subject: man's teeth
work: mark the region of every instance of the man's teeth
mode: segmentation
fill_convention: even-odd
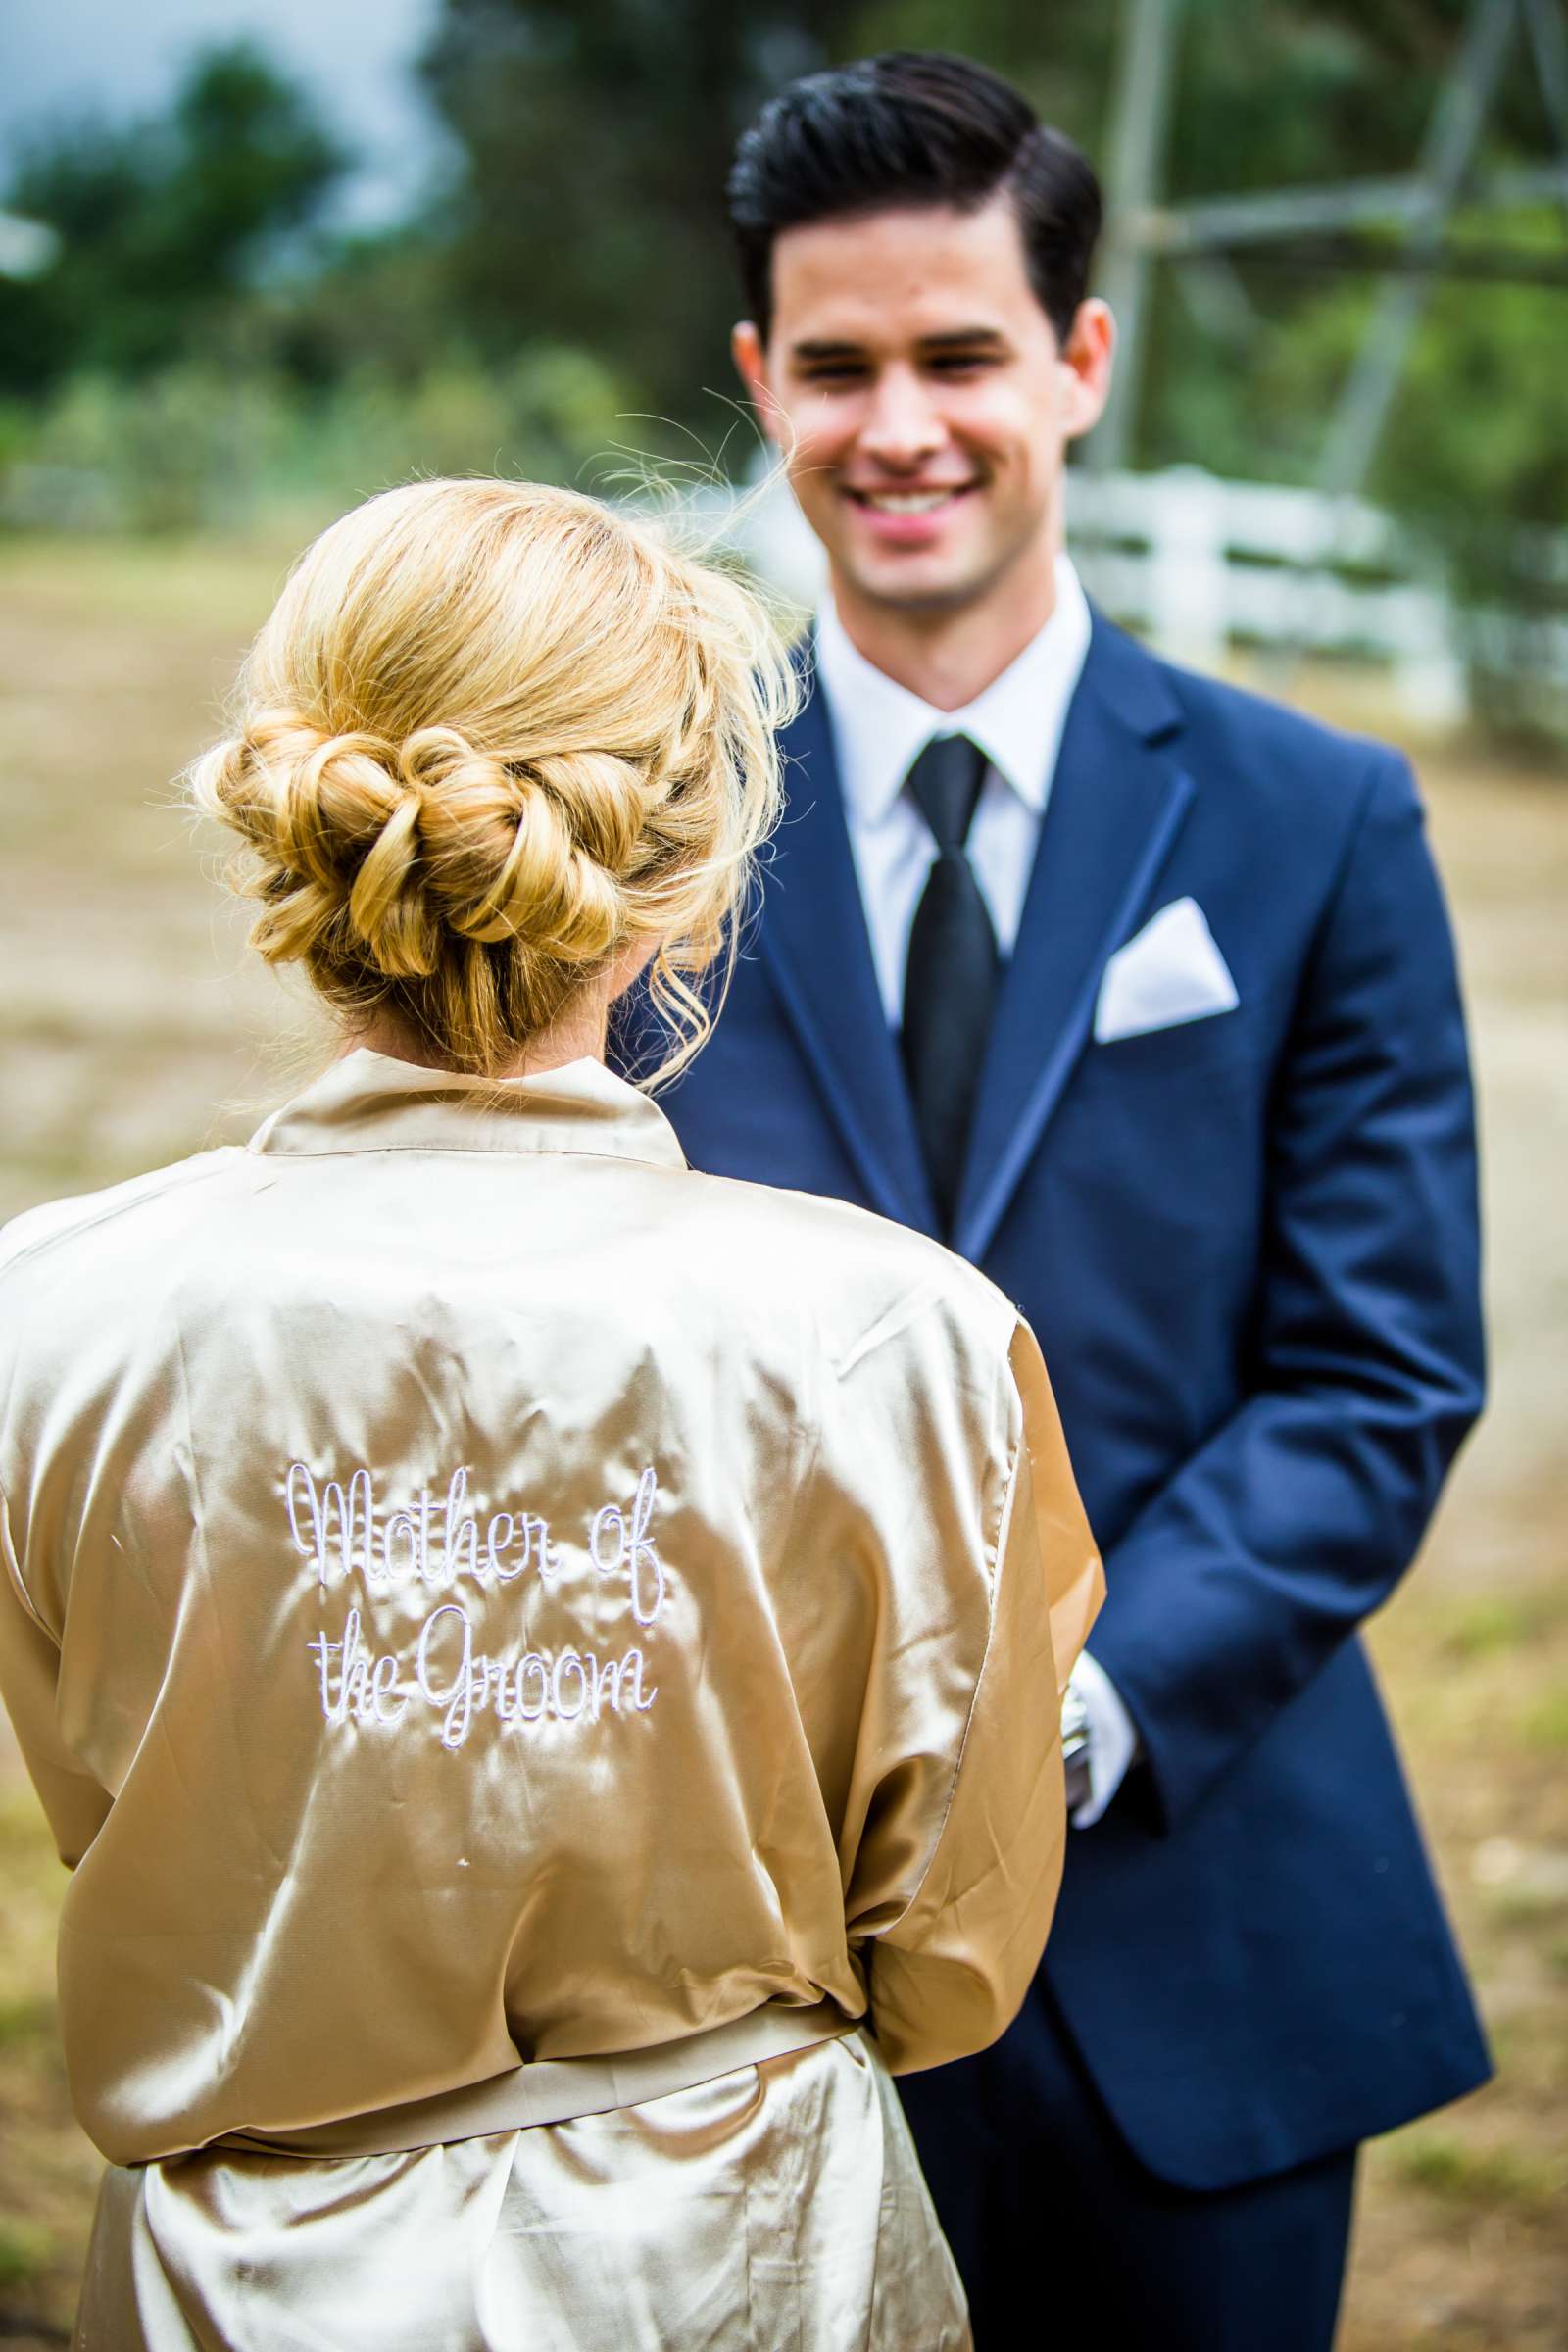
[[[917,514],[932,511],[956,493],[945,488],[926,492],[903,494],[865,494],[867,503],[876,511],[892,514]]]

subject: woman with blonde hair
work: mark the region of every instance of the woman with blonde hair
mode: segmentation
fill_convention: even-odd
[[[986,2044],[1018,2007],[1045,1940],[1064,1842],[1057,1694],[1098,1601],[1099,1578],[1036,1348],[1005,1299],[936,1245],[850,1208],[691,1173],[660,1109],[603,1064],[607,1007],[642,969],[673,1036],[664,1072],[692,1053],[778,792],[773,735],[790,677],[748,592],[589,499],[515,483],[465,480],[392,491],[340,520],[303,557],[247,663],[234,729],[193,770],[196,801],[240,834],[261,954],[302,967],[342,1027],[341,1055],[250,1141],[16,1221],[0,1242],[0,1683],[72,1880],[60,1928],[62,2028],[76,2111],[108,2159],[77,2329],[86,2347],[406,2348],[940,2346],[968,2340],[962,2298],[887,2078]]]

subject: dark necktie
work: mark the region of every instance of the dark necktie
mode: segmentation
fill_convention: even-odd
[[[999,971],[997,944],[990,917],[963,848],[983,779],[986,756],[968,737],[937,738],[920,753],[906,782],[937,843],[938,854],[914,915],[906,969],[902,1046],[918,1130],[944,1230],[952,1228],[980,1062],[991,1021]]]

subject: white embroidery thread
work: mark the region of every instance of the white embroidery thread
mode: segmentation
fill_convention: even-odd
[[[373,1515],[371,1481],[368,1469],[357,1468],[346,1491],[338,1481],[330,1481],[320,1493],[307,1465],[297,1459],[289,1467],[285,1484],[285,1498],[291,1531],[298,1548],[306,1557],[316,1557],[320,1585],[327,1583],[330,1518],[334,1502],[337,1509],[340,1544],[340,1573],[345,1580],[354,1573],[356,1540],[362,1544],[362,1559],[368,1567]],[[306,1544],[299,1525],[297,1484],[303,1480],[304,1497],[310,1512],[311,1542]]]
[[[601,1576],[612,1576],[624,1569],[628,1576],[632,1612],[640,1626],[648,1628],[656,1622],[664,1602],[665,1588],[663,1567],[647,1533],[657,1495],[657,1476],[652,1466],[642,1472],[635,1494],[631,1527],[628,1533],[625,1514],[617,1504],[605,1504],[596,1515],[590,1533],[589,1549]],[[615,1536],[615,1554],[608,1562],[601,1553],[602,1536],[612,1524]],[[645,1572],[653,1574],[651,1600],[643,1582]]]
[[[333,1575],[345,1582],[358,1573],[388,1585],[417,1581],[440,1587],[466,1575],[480,1581],[514,1582],[531,1566],[547,1582],[559,1574],[560,1564],[547,1520],[535,1513],[498,1510],[481,1525],[467,1502],[468,1468],[461,1465],[451,1476],[444,1500],[437,1506],[425,1487],[412,1503],[388,1511],[376,1504],[372,1472],[363,1465],[355,1467],[346,1487],[334,1478],[319,1487],[310,1466],[297,1458],[288,1466],[283,1493],[291,1533],[300,1555],[314,1560],[323,1592]],[[521,1558],[503,1566],[501,1554],[520,1545]]]
[[[466,1744],[476,1718],[489,1711],[503,1728],[553,1723],[567,1726],[649,1711],[658,1696],[657,1685],[644,1690],[645,1655],[635,1644],[616,1660],[570,1644],[505,1657],[477,1651],[469,1607],[454,1597],[429,1610],[416,1636],[411,1682],[397,1652],[376,1653],[367,1644],[360,1603],[351,1601],[338,1642],[319,1632],[306,1646],[317,1663],[322,1717],[331,1726],[397,1727],[415,1699],[438,1716],[441,1744],[452,1751]],[[497,1589],[514,1584],[531,1570],[551,1590],[564,1577],[564,1562],[546,1518],[536,1512],[501,1509],[481,1520],[467,1502],[468,1467],[453,1471],[442,1503],[434,1504],[429,1488],[393,1509],[377,1503],[373,1472],[359,1464],[347,1479],[318,1480],[308,1463],[295,1458],[286,1470],[282,1495],[295,1551],[314,1564],[322,1601],[330,1584],[361,1577],[371,1593],[417,1583],[450,1591],[462,1576]],[[650,1531],[658,1501],[658,1474],[651,1464],[641,1471],[629,1508],[612,1500],[596,1508],[589,1521],[584,1547],[601,1580],[624,1576],[631,1617],[644,1634],[656,1625],[670,1595],[666,1571]]]

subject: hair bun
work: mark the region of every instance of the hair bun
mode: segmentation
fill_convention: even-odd
[[[426,825],[433,869],[444,878],[447,918],[460,936],[487,945],[517,937],[570,965],[591,964],[612,952],[626,935],[626,910],[621,883],[637,843],[643,779],[627,762],[604,752],[536,755],[519,768],[495,770],[488,800],[476,777],[456,790],[449,785],[428,807]]]
[[[264,903],[252,942],[269,961],[316,961],[353,952],[386,979],[427,976],[435,967],[440,938],[416,883],[422,794],[385,739],[365,731],[327,732],[298,711],[269,710],[252,716],[238,734],[214,748],[193,771],[193,788],[200,803],[238,829],[260,862],[243,887]]]
[[[214,812],[236,824],[264,861],[266,906],[253,942],[270,961],[311,960],[318,949],[350,938],[372,970],[389,979],[426,978],[438,965],[444,927],[483,946],[519,938],[573,965],[600,960],[625,937],[625,911],[617,877],[635,849],[646,779],[613,755],[577,752],[536,758],[520,770],[484,752],[450,724],[422,727],[396,746],[367,731],[327,734],[300,713],[269,711],[211,753],[194,771],[198,793]]]
[[[705,1014],[689,982],[715,958],[753,853],[777,808],[778,760],[770,733],[790,699],[789,673],[760,611],[740,585],[660,545],[643,527],[577,494],[521,483],[474,480],[417,484],[371,500],[331,526],[301,560],[248,660],[234,730],[190,771],[196,803],[236,829],[251,855],[240,887],[260,905],[254,942],[270,962],[303,961],[315,986],[353,1025],[383,1014],[462,1068],[493,1070],[557,1021],[573,995],[630,940],[656,946],[655,996],[694,1040]]]

